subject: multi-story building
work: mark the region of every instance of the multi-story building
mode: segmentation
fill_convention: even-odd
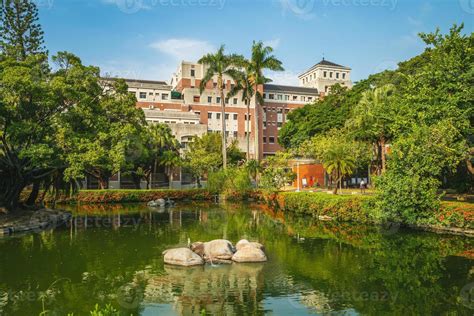
[[[146,119],[150,122],[160,122],[168,124],[179,141],[185,146],[193,136],[199,136],[207,132],[221,132],[221,97],[217,88],[217,76],[207,83],[202,93],[199,88],[206,71],[206,65],[184,61],[180,64],[169,85],[163,81],[135,80],[127,80],[129,91],[135,94],[137,99],[137,106],[144,109]],[[259,126],[260,134],[259,146],[261,156],[273,155],[277,151],[281,149],[278,143],[278,131],[285,123],[287,114],[292,110],[317,100],[328,92],[331,85],[339,83],[350,88],[352,84],[350,78],[351,69],[328,61],[324,59],[299,76],[301,86],[293,86],[266,84],[261,87],[264,99],[264,104],[261,109]],[[252,132],[255,128],[254,116],[255,112],[255,100],[250,101],[250,113],[247,118],[247,107],[240,93],[230,98],[225,98],[225,115],[226,133],[229,140],[236,139],[242,151],[246,151],[246,134],[251,133],[250,155],[254,157],[254,138]],[[232,78],[224,75],[224,96],[230,91],[234,84]],[[247,129],[247,120],[250,120],[250,127]]]
[[[323,60],[313,66],[298,76],[300,84],[300,86],[304,87],[315,88],[320,92],[326,94],[328,93],[331,86],[337,83],[343,86],[350,88],[352,87],[352,82],[350,78],[351,68],[344,66],[328,61],[323,58]]]

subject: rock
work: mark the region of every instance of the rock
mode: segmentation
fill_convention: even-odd
[[[164,262],[168,264],[174,265],[185,266],[192,266],[205,264],[202,258],[188,248],[176,248],[174,249],[170,249],[163,252],[164,258]]]
[[[191,245],[191,250],[197,254],[202,257],[207,261],[211,261],[212,262],[220,260],[231,260],[232,257],[235,251],[234,247],[230,241],[222,239],[216,239],[218,240],[213,240],[209,242],[201,243],[203,242],[196,242]]]
[[[263,262],[267,261],[267,258],[264,252],[260,249],[251,245],[247,245],[238,250],[233,256],[232,259],[233,261],[242,263],[243,262]]]
[[[237,251],[246,246],[251,246],[259,249],[263,251],[264,250],[264,246],[260,243],[256,242],[249,242],[249,241],[245,239],[241,239],[236,245],[236,247]]]
[[[147,203],[147,206],[152,207],[156,207],[165,206],[166,202],[164,199],[156,199],[158,200],[154,200]]]

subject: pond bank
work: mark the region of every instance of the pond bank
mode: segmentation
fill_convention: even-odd
[[[53,229],[66,223],[71,217],[71,213],[61,210],[56,210],[44,208],[39,210],[23,211],[17,214],[0,216],[0,236],[7,236],[15,234],[20,234],[34,232],[39,232],[48,229]]]
[[[336,195],[324,193],[302,192],[278,192],[280,193],[263,194],[262,198],[270,207],[292,213],[312,216],[321,220],[328,220],[343,221],[373,224],[383,224],[381,219],[382,215],[377,212],[375,206],[375,199],[373,196],[361,195]],[[446,234],[453,234],[474,237],[474,204],[457,202],[442,202],[440,210],[434,214],[431,220],[432,224],[417,225],[400,223],[388,223],[395,227],[405,226],[414,229]]]

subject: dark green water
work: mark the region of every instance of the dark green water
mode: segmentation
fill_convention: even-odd
[[[473,249],[474,242],[468,238],[400,230],[396,227],[379,227],[317,222],[307,218],[293,218],[264,211],[257,206],[228,204],[224,206],[209,204],[194,204],[176,207],[172,212],[157,212],[140,205],[92,207],[76,210],[74,222],[63,228],[37,234],[0,240],[0,315],[38,315],[44,309],[49,311],[48,315],[67,315],[70,311],[77,315],[88,315],[96,303],[102,304],[111,303],[125,315],[187,315],[196,314],[231,315],[254,314],[293,315],[317,314],[374,315],[474,315],[474,261],[466,258]],[[265,246],[269,261],[263,264],[243,264],[182,268],[164,266],[161,252],[167,248],[186,245],[189,237],[191,241],[225,238],[235,242],[241,238],[261,241]]]

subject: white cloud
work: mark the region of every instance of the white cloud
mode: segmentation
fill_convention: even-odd
[[[295,86],[299,85],[298,74],[297,72],[291,71],[275,72],[271,71],[264,74],[268,77],[273,80],[270,84],[275,84],[286,85]]]
[[[213,52],[217,49],[213,45],[206,41],[199,40],[195,39],[185,38],[173,38],[159,41],[149,44],[152,48],[171,57],[176,61],[186,60],[187,61],[196,61],[200,58],[207,53]]]
[[[264,41],[264,45],[267,46],[269,46],[273,48],[274,49],[278,48],[280,44],[280,38],[276,38],[266,41]]]

